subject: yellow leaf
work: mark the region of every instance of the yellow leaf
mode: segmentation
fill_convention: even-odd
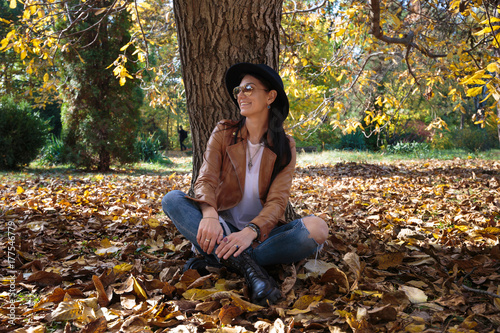
[[[497,72],[499,68],[498,65],[498,63],[494,62],[492,63],[491,63],[487,66],[487,70],[490,72]]]
[[[160,224],[160,223],[157,219],[153,218],[150,218],[145,221],[151,228],[155,228],[159,226]]]
[[[131,43],[130,42],[124,45],[124,46],[120,48],[120,51],[124,51],[125,50],[129,47]]]
[[[348,18],[352,18],[357,11],[357,9],[355,8],[349,8],[346,12],[346,14],[350,17]]]
[[[113,271],[117,274],[129,271],[133,268],[133,265],[132,265],[128,263],[122,263],[124,264],[120,264],[113,267]]]
[[[483,230],[477,230],[478,233],[483,233],[496,234],[500,234],[500,228],[494,227],[487,227]]]
[[[48,73],[45,73],[44,78],[43,76],[43,81],[46,82],[49,80],[49,76]]]
[[[346,30],[344,27],[343,29],[339,29],[335,34],[337,35],[335,36],[340,36],[344,34]]]
[[[321,300],[322,297],[318,295],[314,296],[310,295],[305,295],[301,297],[294,303],[293,308],[296,309],[303,310],[308,308],[311,303],[316,301],[316,302]]]
[[[22,187],[18,186],[16,191],[18,195],[19,194],[21,194],[25,191],[24,190]]]
[[[238,295],[231,293],[231,298],[234,304],[246,312],[253,312],[258,311],[263,309],[264,307],[259,305],[248,302],[240,298]]]
[[[148,296],[146,292],[137,281],[135,277],[131,277],[133,278],[133,285],[135,293],[139,296],[140,296],[145,299],[148,299]]]
[[[12,9],[15,9],[17,6],[17,1],[15,0],[11,0],[10,3],[9,7]]]
[[[182,295],[185,299],[192,300],[200,300],[205,298],[216,292],[218,292],[217,290],[201,289],[189,289]]]
[[[482,86],[478,87],[475,87],[467,90],[466,96],[467,95],[469,97],[473,97],[481,93],[483,88]]]

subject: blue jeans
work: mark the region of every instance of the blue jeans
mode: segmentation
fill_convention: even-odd
[[[251,247],[246,250],[258,264],[264,266],[278,264],[287,264],[299,261],[312,255],[320,249],[320,245],[312,238],[309,237],[309,232],[302,221],[302,219],[298,219],[274,228],[267,239],[254,248]],[[196,239],[199,224],[202,218],[202,214],[198,204],[192,200],[186,197],[186,194],[178,190],[174,190],[167,193],[162,200],[162,207],[164,212],[172,221],[183,236],[187,239],[204,255],[209,255],[202,251]],[[233,226],[229,224],[228,225],[232,232],[239,231]],[[223,235],[226,236],[226,230]]]

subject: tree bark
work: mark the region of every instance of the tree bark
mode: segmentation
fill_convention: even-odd
[[[186,93],[187,107],[190,123],[193,148],[193,162],[192,185],[197,178],[208,139],[217,122],[223,119],[239,119],[239,112],[226,90],[224,76],[227,69],[232,65],[239,62],[265,63],[277,70],[279,51],[279,31],[281,20],[282,0],[219,0],[215,1],[201,0],[173,0],[183,79]]]

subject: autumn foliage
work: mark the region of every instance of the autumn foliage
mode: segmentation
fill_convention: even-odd
[[[329,240],[318,256],[287,266],[269,267],[269,272],[280,282],[284,298],[276,305],[263,307],[250,303],[243,279],[224,269],[212,269],[210,275],[201,277],[195,270],[182,272],[182,266],[192,254],[190,244],[180,235],[160,210],[160,199],[165,192],[175,189],[187,190],[190,184],[190,174],[152,175],[133,176],[126,174],[62,174],[50,177],[39,175],[22,179],[2,179],[0,187],[0,221],[2,228],[1,274],[3,278],[0,317],[1,332],[55,331],[64,332],[296,332],[403,332],[493,332],[500,324],[500,246],[498,240],[500,233],[500,162],[479,160],[453,160],[383,164],[338,163],[332,166],[309,166],[298,169],[293,186],[292,202],[298,213],[304,215],[314,212],[326,219],[331,227]]]

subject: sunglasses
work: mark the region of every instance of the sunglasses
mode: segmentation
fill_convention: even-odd
[[[252,95],[253,90],[262,90],[269,91],[269,89],[257,88],[251,85],[252,84],[248,84],[243,86],[238,86],[233,89],[233,95],[235,99],[238,99],[238,96],[240,92],[242,92],[248,97]]]

